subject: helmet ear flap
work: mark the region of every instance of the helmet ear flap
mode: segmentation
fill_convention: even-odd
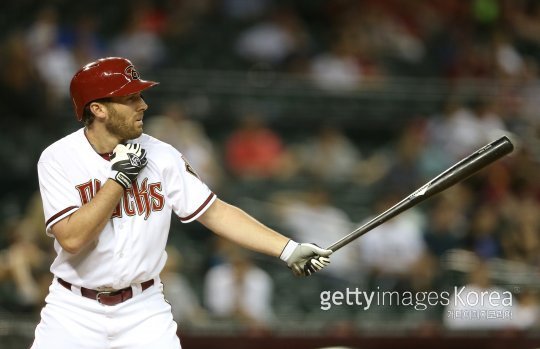
[[[85,109],[90,102],[100,99],[119,96],[123,96],[142,91],[158,84],[158,82],[142,80],[139,73],[128,59],[120,57],[106,57],[90,63],[81,68],[72,78],[70,86],[70,92],[76,115],[78,121],[89,119],[86,115]]]

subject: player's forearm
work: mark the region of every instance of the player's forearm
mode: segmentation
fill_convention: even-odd
[[[289,239],[275,231],[267,227],[252,217],[242,210],[217,199],[212,205],[198,220],[204,225],[215,233],[240,245],[249,249],[272,256],[278,257]]]
[[[123,193],[123,187],[114,181],[109,179],[101,189],[97,193],[95,197],[67,218],[55,224],[52,228],[52,232],[64,250],[75,254],[79,252],[91,242],[97,238],[109,220]]]

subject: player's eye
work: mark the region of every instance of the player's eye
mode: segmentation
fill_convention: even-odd
[[[128,100],[131,102],[138,102],[139,100],[139,99],[143,101],[144,101],[144,96],[143,98],[142,94],[133,94],[135,95],[131,95]]]

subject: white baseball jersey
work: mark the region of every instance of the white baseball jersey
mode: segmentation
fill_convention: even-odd
[[[165,250],[173,211],[184,224],[196,219],[215,201],[215,196],[199,178],[180,153],[171,146],[144,133],[141,137],[129,142],[138,143],[147,151],[148,164],[140,173],[130,189],[125,190],[120,202],[96,242],[76,255],[66,252],[55,239],[54,245],[57,256],[51,267],[53,274],[75,285],[93,289],[108,287],[119,289],[157,277],[164,266],[167,256]],[[52,236],[50,230],[55,223],[70,215],[92,199],[107,180],[111,170],[110,162],[95,151],[85,136],[84,129],[80,129],[54,143],[44,150],[38,162],[38,175],[46,222],[46,233]]]

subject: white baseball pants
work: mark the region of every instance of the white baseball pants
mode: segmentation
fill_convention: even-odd
[[[41,313],[41,320],[35,331],[35,339],[31,349],[141,349],[155,348],[166,349],[182,349],[176,332],[177,326],[173,319],[170,306],[164,299],[161,282],[157,279],[153,286],[142,292],[134,288],[134,294],[132,298],[122,303],[112,306],[103,305],[94,300],[78,295],[59,284],[55,278],[49,289],[49,293],[45,300],[46,304]]]

